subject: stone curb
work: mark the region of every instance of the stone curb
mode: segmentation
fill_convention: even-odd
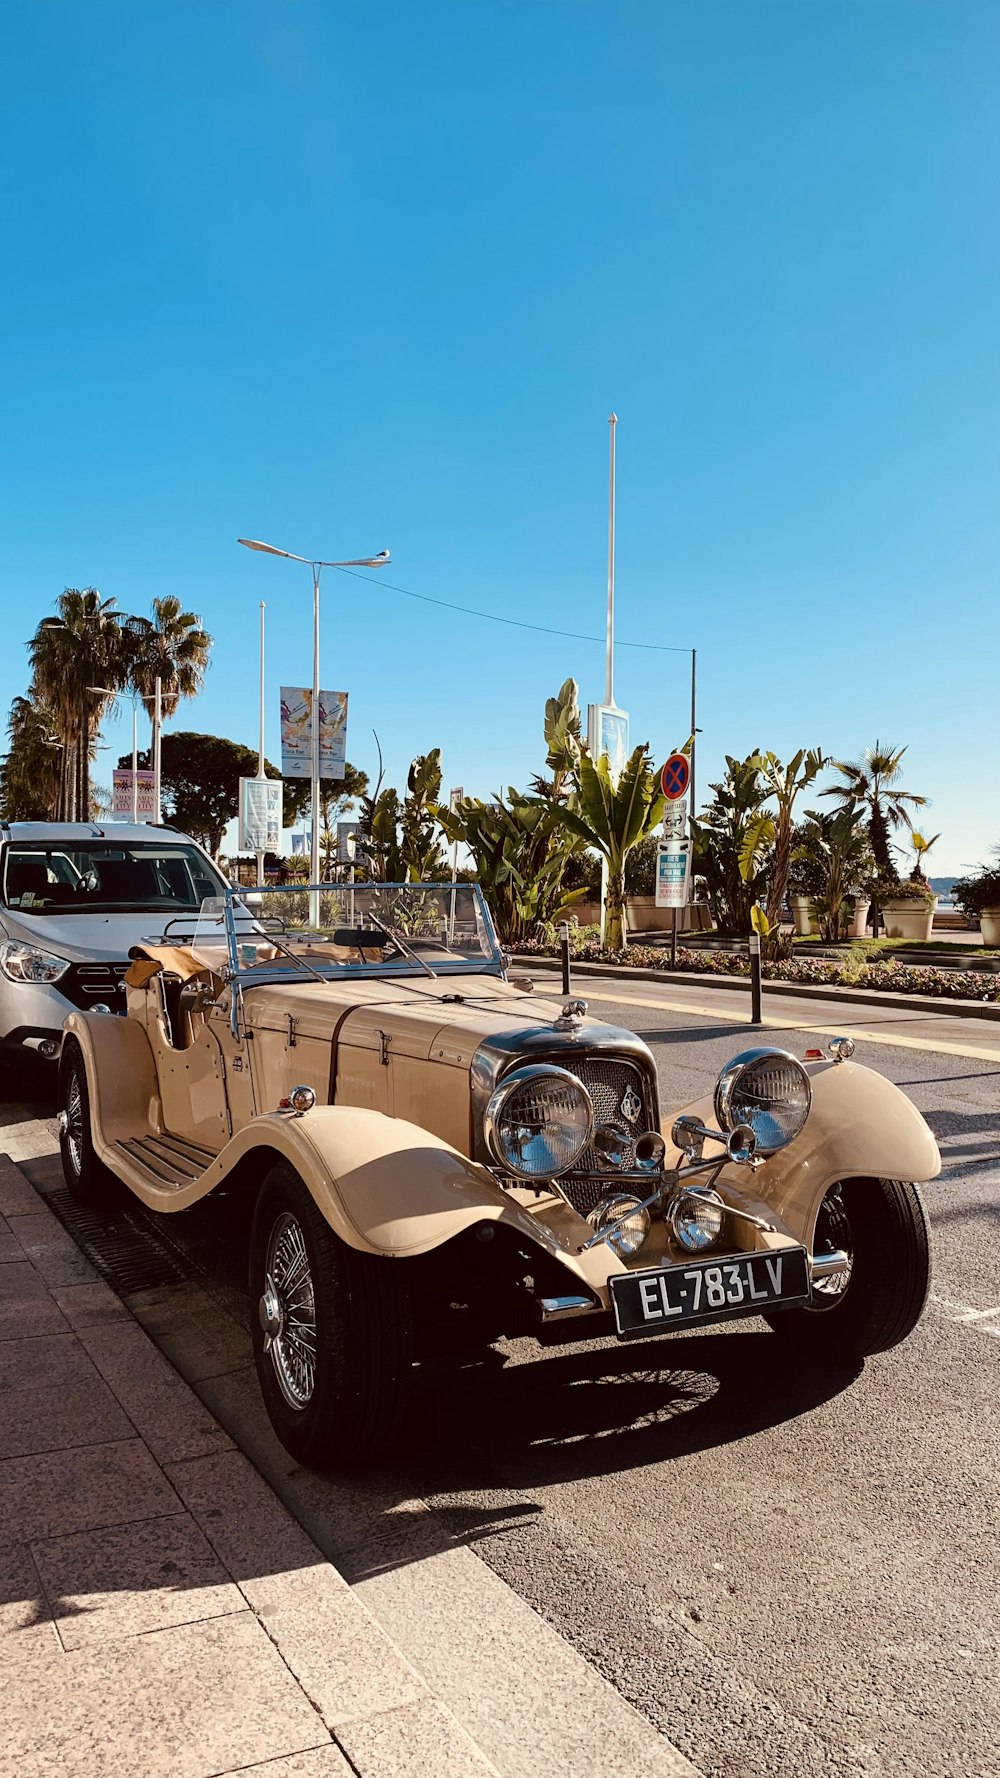
[[[796,984],[765,979],[762,984],[765,995],[783,995],[793,999],[827,1000],[849,1005],[877,1006],[937,1015],[1000,1021],[1000,1003],[980,1002],[932,996],[860,990],[821,985]],[[575,961],[571,964],[573,975],[608,977],[624,982],[635,980],[691,986],[715,990],[738,989],[750,993],[750,978],[737,976],[728,977],[691,971],[674,971]],[[519,966],[556,972],[561,968],[559,960],[547,957],[515,955],[512,960]]]

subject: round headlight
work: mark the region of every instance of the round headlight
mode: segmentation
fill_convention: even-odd
[[[507,1075],[491,1096],[484,1119],[484,1136],[494,1157],[505,1170],[525,1179],[553,1178],[571,1169],[580,1159],[592,1139],[595,1115],[589,1095],[579,1080],[568,1071],[554,1066],[524,1066]]]
[[[650,1217],[648,1211],[636,1197],[624,1193],[614,1195],[604,1200],[588,1215],[587,1220],[597,1233],[620,1223],[607,1238],[607,1244],[622,1260],[632,1257],[642,1246],[650,1230]]]
[[[673,1200],[666,1213],[669,1228],[677,1242],[688,1251],[696,1252],[704,1250],[716,1241],[721,1231],[725,1207],[719,1195],[707,1188],[695,1188],[679,1192]]]
[[[792,1141],[801,1131],[807,1119],[811,1102],[811,1087],[806,1070],[795,1056],[778,1049],[762,1048],[741,1053],[721,1072],[715,1093],[715,1115],[722,1128],[730,1133],[740,1125],[748,1125],[756,1138],[756,1153],[764,1157],[772,1155]]]

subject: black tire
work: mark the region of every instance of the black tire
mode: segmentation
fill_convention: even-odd
[[[326,1223],[302,1180],[287,1162],[278,1162],[266,1177],[254,1212],[250,1244],[250,1324],[257,1375],[272,1427],[289,1453],[307,1467],[346,1468],[387,1451],[399,1434],[407,1405],[412,1371],[412,1327],[408,1285],[402,1262],[361,1253],[343,1243]],[[264,1326],[269,1273],[272,1286],[270,1331]],[[307,1284],[300,1284],[303,1251],[307,1265]],[[315,1350],[310,1374],[308,1353]]]
[[[831,1187],[821,1205],[814,1237],[814,1253],[841,1247],[852,1259],[849,1275],[814,1284],[812,1305],[766,1317],[775,1332],[792,1341],[807,1357],[827,1362],[852,1362],[890,1349],[908,1337],[919,1320],[927,1300],[931,1272],[929,1230],[921,1197],[915,1184],[889,1179],[858,1178]]]
[[[82,1052],[76,1042],[68,1039],[64,1044],[59,1066],[59,1143],[64,1177],[68,1191],[82,1205],[97,1207],[108,1203],[115,1197],[118,1181],[98,1157],[93,1145],[88,1084]]]

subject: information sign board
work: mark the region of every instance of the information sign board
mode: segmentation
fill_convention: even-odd
[[[686,840],[668,840],[659,842],[658,851],[655,902],[655,906],[676,908],[685,906],[688,898],[687,886],[690,845]]]

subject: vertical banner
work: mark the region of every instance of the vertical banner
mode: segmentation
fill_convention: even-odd
[[[261,780],[257,778],[239,778],[239,851],[276,852],[280,850],[283,804],[283,786],[281,780]]]
[[[602,754],[608,755],[613,783],[617,784],[629,755],[629,721],[628,714],[614,706],[593,704],[588,706],[587,736],[590,753],[595,760]]]
[[[310,688],[282,686],[280,691],[282,771],[283,777],[311,778],[312,692]],[[344,779],[345,772],[348,693],[321,690],[319,696],[319,758],[320,778],[327,780]]]
[[[113,789],[112,814],[123,819],[132,820],[132,768],[114,768],[113,773]],[[140,770],[137,774],[137,819],[141,822],[153,822],[155,818],[155,774],[150,770]]]

